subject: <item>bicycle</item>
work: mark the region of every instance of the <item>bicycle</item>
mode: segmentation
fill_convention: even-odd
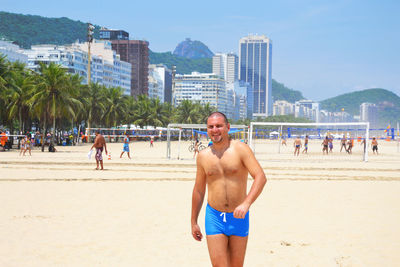
[[[194,152],[195,144],[195,142],[192,142],[189,146],[188,148],[190,152]],[[200,151],[206,148],[205,144],[204,146],[201,142],[199,142],[198,149]]]

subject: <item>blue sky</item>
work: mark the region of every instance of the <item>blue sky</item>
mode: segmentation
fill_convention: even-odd
[[[204,42],[213,52],[238,52],[238,39],[251,33],[264,34],[273,40],[273,78],[291,88],[301,91],[307,99],[321,100],[348,92],[376,87],[388,89],[400,96],[400,1],[339,0],[331,1],[266,1],[207,0],[199,1],[138,1],[134,0],[94,1],[70,0],[66,1],[40,0],[0,0],[0,10],[16,13],[39,15],[49,17],[66,17],[107,27],[127,30],[132,38],[145,39],[149,41],[151,50],[158,52],[172,51],[178,43],[187,37]]]

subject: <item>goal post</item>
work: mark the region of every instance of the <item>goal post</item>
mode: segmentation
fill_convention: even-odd
[[[256,126],[272,126],[279,127],[278,142],[278,153],[280,153],[281,140],[282,132],[283,127],[292,126],[298,126],[302,127],[309,126],[315,127],[316,130],[327,130],[319,127],[327,127],[331,126],[335,127],[346,126],[365,126],[365,147],[363,155],[363,161],[368,162],[368,156],[369,134],[369,122],[363,122],[329,123],[302,123],[280,122],[250,122],[249,133],[249,145],[252,149],[255,154],[254,130]]]
[[[187,124],[171,123],[173,124],[168,124],[167,131],[167,150],[166,157],[171,160],[171,134],[172,130],[176,130],[179,129],[178,140],[178,153],[177,158],[180,159],[180,147],[182,135],[182,129],[190,129],[195,130],[196,128],[196,132],[201,132],[201,130],[203,130],[202,132],[206,133],[207,125],[205,124]],[[249,126],[245,125],[230,125],[231,133],[231,131],[236,132],[237,129],[242,129],[247,132],[246,133],[248,137],[249,135]]]

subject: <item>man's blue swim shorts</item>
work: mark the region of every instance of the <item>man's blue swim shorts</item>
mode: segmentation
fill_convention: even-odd
[[[244,219],[236,218],[233,216],[233,212],[229,213],[225,212],[221,212],[212,208],[208,203],[206,209],[205,221],[205,225],[206,235],[212,235],[223,234],[227,236],[231,236],[232,235],[244,237],[248,236],[249,230],[249,213],[248,211]]]

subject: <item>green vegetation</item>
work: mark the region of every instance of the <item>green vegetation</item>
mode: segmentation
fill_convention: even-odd
[[[0,12],[0,39],[4,39],[12,41],[24,48],[29,49],[31,45],[40,44],[55,44],[59,45],[72,43],[77,40],[86,41],[87,24],[80,21],[74,21],[65,17],[59,18],[49,18],[38,16],[17,14],[5,12]],[[98,38],[100,26],[96,26],[94,33],[95,38]]]
[[[174,55],[170,52],[165,52],[161,53],[153,52],[150,49],[149,54],[149,59],[151,64],[163,64],[172,70],[172,66],[176,66],[176,72],[179,74],[189,74],[195,71],[202,73],[212,73],[212,59],[210,58],[192,59],[181,57]]]
[[[109,128],[124,124],[133,124],[141,126],[166,126],[170,123],[203,123],[210,112],[215,110],[208,105],[203,106],[198,103],[184,101],[176,108],[172,107],[170,103],[160,103],[159,99],[149,99],[146,95],[141,95],[136,99],[130,96],[123,95],[123,90],[119,88],[110,88],[97,84],[85,85],[81,84],[82,78],[77,75],[71,75],[59,65],[52,63],[48,65],[41,65],[37,73],[29,70],[21,63],[9,63],[4,56],[0,56],[0,115],[0,124],[9,129],[12,133],[29,131],[34,125],[45,134],[50,130],[69,130],[79,126],[83,121],[85,127],[104,127]]]
[[[387,124],[392,123],[393,124],[400,120],[400,97],[388,90],[379,88],[375,88],[373,89],[368,89],[345,94],[332,98],[327,99],[321,102],[321,108],[329,111],[334,112],[342,111],[342,109],[352,115],[359,115],[360,111],[360,105],[365,102],[376,104],[378,107],[378,119],[381,123],[380,126],[387,126]]]
[[[272,92],[273,100],[275,101],[279,100],[283,100],[287,101],[291,103],[295,103],[296,101],[304,99],[302,92],[287,88],[284,84],[280,83],[273,79],[272,80]]]

